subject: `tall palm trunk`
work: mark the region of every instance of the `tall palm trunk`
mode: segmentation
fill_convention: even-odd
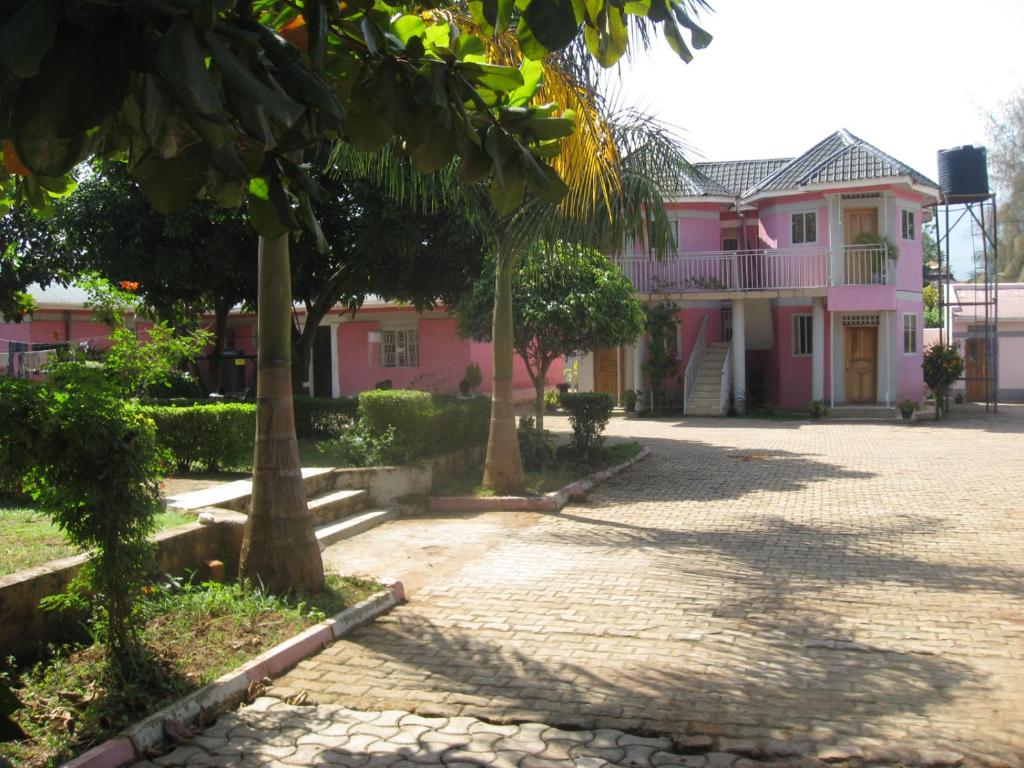
[[[259,248],[257,419],[251,506],[245,528],[240,563],[240,575],[261,583],[272,590],[301,590],[315,592],[323,588],[324,578],[322,559],[306,503],[294,424],[291,378],[291,289],[288,238],[284,235],[270,241],[261,236]]]
[[[524,478],[513,409],[513,361],[514,357],[513,336],[512,288],[515,258],[509,250],[503,246],[498,249],[495,281],[495,299],[492,332],[493,382],[491,416],[483,480],[483,485],[501,494],[522,493],[524,489]]]

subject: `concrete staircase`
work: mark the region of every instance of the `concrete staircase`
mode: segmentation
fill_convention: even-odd
[[[303,468],[302,472],[308,507],[314,523],[317,538],[322,548],[342,539],[349,538],[398,516],[397,510],[367,510],[368,492],[363,489],[338,489],[334,468]],[[247,514],[251,496],[251,480],[239,480],[171,497],[166,500],[169,508],[187,512],[197,512],[212,508]]]
[[[687,407],[687,415],[700,416],[724,416],[721,405],[722,370],[729,347],[729,342],[718,342],[710,345],[704,351]]]

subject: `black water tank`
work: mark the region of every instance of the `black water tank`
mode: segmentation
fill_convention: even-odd
[[[974,202],[986,199],[989,195],[989,189],[987,171],[987,153],[985,148],[967,145],[938,152],[939,185],[944,198],[950,202]]]

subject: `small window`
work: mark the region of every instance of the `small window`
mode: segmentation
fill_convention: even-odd
[[[812,333],[813,327],[811,314],[799,314],[793,316],[793,356],[798,357],[811,356],[813,349],[813,342]]]
[[[792,244],[813,243],[817,241],[816,226],[817,212],[792,213]]]
[[[916,240],[915,214],[913,211],[902,209],[901,212],[902,234],[902,239],[907,240]]]
[[[739,251],[739,242],[738,238],[733,237],[723,238],[723,251]]]
[[[904,354],[916,354],[918,349],[917,337],[918,337],[917,331],[918,319],[916,314],[904,314],[903,319],[903,350]]]
[[[386,330],[381,333],[381,366],[386,368],[397,367],[419,367],[418,331],[414,329],[405,329],[403,330]]]

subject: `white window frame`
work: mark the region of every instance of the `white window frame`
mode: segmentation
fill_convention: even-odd
[[[915,313],[904,313],[902,329],[903,335],[902,349],[904,355],[916,355],[918,352],[918,315]],[[908,329],[908,319],[912,320]],[[908,350],[908,340],[912,341],[911,343]]]
[[[811,357],[813,353],[813,315],[809,313],[800,313],[792,315],[792,332],[791,336],[792,342],[792,356],[798,358],[807,357]],[[807,351],[801,351],[802,346]]]
[[[914,241],[917,239],[916,234],[916,211],[909,209],[901,208],[901,236],[903,240],[910,241]]]
[[[814,244],[818,242],[818,210],[809,210],[807,211],[799,211],[790,213],[790,228],[791,242],[793,245]],[[808,217],[812,217],[814,224],[814,239],[807,239],[807,223]],[[794,226],[798,217],[800,217],[801,225],[802,239],[797,240],[794,234]]]
[[[402,328],[386,328],[380,330],[380,368],[420,368],[420,350],[417,327],[404,327]]]

